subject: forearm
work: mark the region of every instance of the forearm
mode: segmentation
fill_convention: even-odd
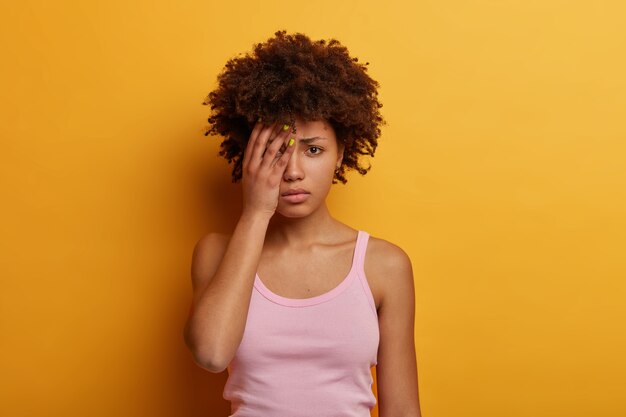
[[[242,215],[234,230],[222,260],[210,282],[193,304],[193,313],[189,321],[188,339],[197,360],[216,372],[226,367],[234,355],[242,339],[247,317],[255,275],[257,270],[269,221],[268,216],[254,215]]]

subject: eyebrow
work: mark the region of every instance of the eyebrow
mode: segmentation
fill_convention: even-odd
[[[321,139],[325,140],[328,138],[323,137],[315,136],[317,137],[305,138],[299,138],[300,142],[309,143],[310,143],[316,140],[317,139]]]

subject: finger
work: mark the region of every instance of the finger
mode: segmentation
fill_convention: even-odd
[[[244,156],[242,164],[244,168],[246,167],[248,162],[250,159],[250,153],[251,153],[258,136],[260,132],[264,126],[262,122],[257,122],[254,127],[251,133],[244,152]]]
[[[276,137],[281,133],[283,129],[282,128],[283,124],[279,121],[277,121],[273,126],[273,128],[269,137],[266,143],[266,148],[263,155],[264,156],[267,151],[267,149],[273,142]]]
[[[273,124],[265,126],[261,131],[253,146],[253,150],[250,156],[249,165],[252,167],[258,167],[262,160],[263,154],[265,150],[268,139],[276,127],[277,123],[273,123]]]
[[[283,125],[280,130],[273,139],[271,144],[268,147],[265,154],[262,162],[260,167],[271,167],[276,159],[280,155],[277,155],[280,149],[285,146],[286,140],[290,133],[289,126],[286,125]],[[288,128],[285,130],[285,126]]]
[[[281,175],[284,173],[287,164],[295,150],[297,146],[297,139],[292,135],[286,145],[286,147],[284,151],[276,161],[272,168],[276,171],[275,172]],[[293,143],[290,146],[289,143]],[[293,139],[293,142],[290,141]]]

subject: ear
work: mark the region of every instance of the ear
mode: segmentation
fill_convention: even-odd
[[[345,145],[344,146],[343,142],[339,142],[338,145],[338,154],[336,166],[340,166],[342,162],[344,153]]]

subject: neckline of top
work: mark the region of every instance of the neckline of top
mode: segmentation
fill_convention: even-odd
[[[260,278],[257,271],[255,274],[254,286],[259,292],[271,301],[281,305],[292,307],[299,307],[315,305],[329,300],[338,295],[349,285],[352,280],[351,278],[356,274],[357,257],[361,241],[364,235],[364,231],[358,230],[356,241],[353,252],[351,267],[348,273],[337,286],[322,294],[313,297],[303,298],[290,298],[279,295],[273,292],[267,288]]]

